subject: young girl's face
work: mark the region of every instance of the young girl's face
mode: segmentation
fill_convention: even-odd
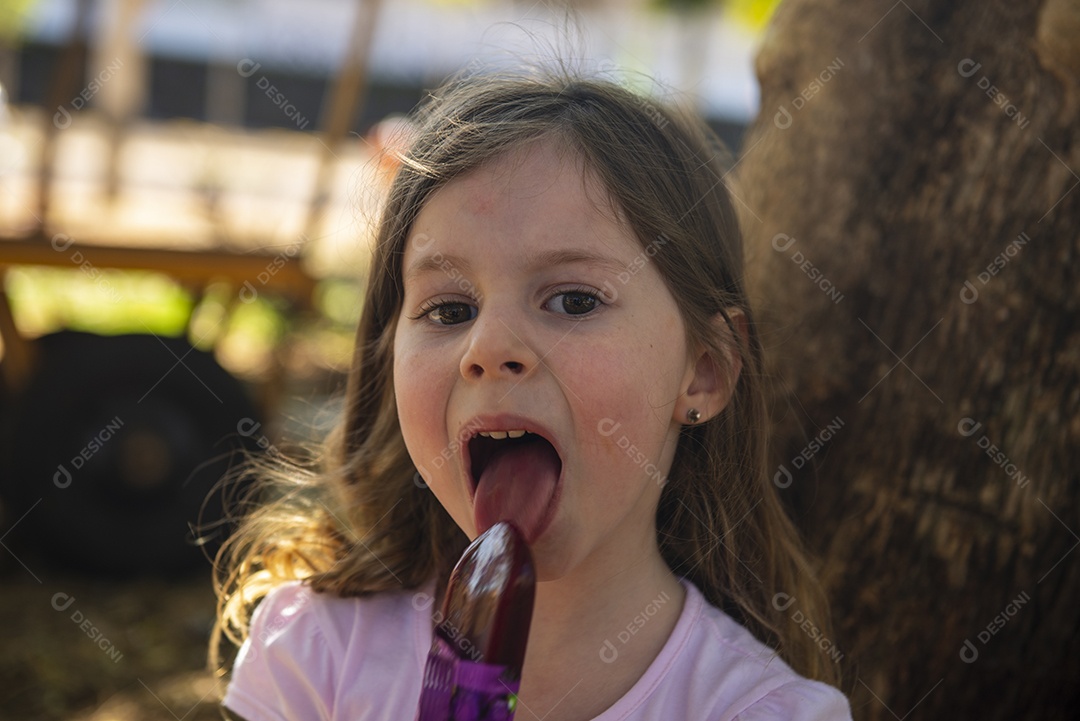
[[[579,158],[548,139],[525,145],[449,183],[430,196],[413,225],[403,258],[404,300],[394,339],[394,383],[401,430],[412,460],[442,505],[471,539],[503,517],[516,521],[531,544],[541,581],[591,569],[611,575],[655,549],[655,511],[687,409],[679,401],[694,377],[681,314],[651,259],[663,243],[644,248],[608,208],[600,181],[585,173]],[[475,439],[476,433],[522,431],[542,436],[545,441]]]

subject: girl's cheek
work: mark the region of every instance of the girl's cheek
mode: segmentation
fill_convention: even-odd
[[[396,343],[395,348],[394,375],[394,390],[402,432],[411,453],[420,434],[426,434],[426,429],[419,427],[428,414],[424,407],[427,396],[423,391],[426,379],[423,356],[414,352],[407,343]]]
[[[433,469],[447,463],[446,448],[449,443],[447,424],[447,412],[451,391],[458,368],[449,354],[431,351],[422,344],[412,343],[406,336],[395,345],[394,381],[396,398],[402,433],[414,462]]]
[[[573,339],[574,331],[569,334],[563,331],[545,344],[537,344],[534,352],[543,359],[542,363],[548,367],[560,383],[570,388],[569,399],[572,403],[578,399],[594,399],[598,394],[610,396],[618,392],[619,388],[633,390],[633,381],[628,382],[625,373],[626,352],[619,349],[626,344],[625,340],[591,337],[585,342],[572,345],[566,342]]]

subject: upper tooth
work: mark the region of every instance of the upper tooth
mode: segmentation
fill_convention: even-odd
[[[526,430],[510,430],[508,431],[480,431],[479,435],[499,440],[509,438],[519,438],[526,434]]]

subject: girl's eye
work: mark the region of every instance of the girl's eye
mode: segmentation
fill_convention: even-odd
[[[451,325],[463,323],[476,317],[476,308],[466,303],[458,302],[444,302],[425,305],[416,318],[426,317],[433,322],[442,325]]]
[[[558,293],[551,297],[544,306],[556,313],[570,315],[586,315],[603,304],[598,294],[592,291],[584,290],[572,290]]]

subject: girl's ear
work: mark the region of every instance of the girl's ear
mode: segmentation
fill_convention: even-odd
[[[740,309],[729,309],[728,316],[731,320],[731,328],[720,313],[713,318],[716,337],[720,338],[724,349],[722,358],[716,358],[710,349],[699,349],[697,358],[691,358],[684,381],[684,390],[676,403],[673,420],[680,424],[702,423],[720,413],[729,403],[742,368],[742,354],[740,349],[747,339],[748,331],[747,317]],[[695,409],[699,415],[696,421],[687,414]]]

